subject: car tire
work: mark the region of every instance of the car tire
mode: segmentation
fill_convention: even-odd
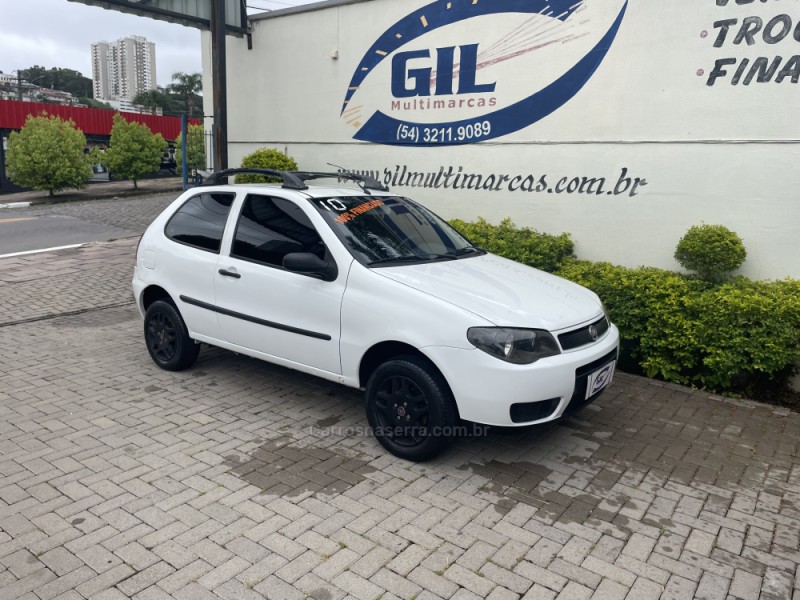
[[[175,306],[168,301],[160,300],[150,305],[145,314],[144,323],[144,335],[148,351],[153,361],[161,368],[170,371],[179,371],[187,369],[193,365],[199,354],[199,345],[190,338],[183,319]]]
[[[384,448],[394,455],[404,459],[420,462],[432,459],[442,452],[449,444],[457,418],[457,413],[450,389],[443,377],[430,363],[417,357],[405,356],[384,362],[371,375],[366,388],[365,399],[367,418],[376,438]]]

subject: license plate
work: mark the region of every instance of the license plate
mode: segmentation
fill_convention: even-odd
[[[616,361],[612,361],[589,375],[587,383],[586,399],[588,399],[607,387],[612,381],[615,369]]]

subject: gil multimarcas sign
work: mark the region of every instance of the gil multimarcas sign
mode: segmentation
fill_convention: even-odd
[[[355,135],[355,139],[376,143],[424,146],[467,144],[501,137],[527,127],[556,111],[580,91],[602,63],[615,39],[625,14],[627,2],[623,4],[610,26],[590,49],[581,55],[551,82],[542,83],[531,77],[530,94],[521,99],[502,93],[504,76],[518,81],[521,74],[541,70],[536,51],[548,45],[565,43],[589,32],[579,34],[572,27],[563,27],[584,4],[573,0],[439,0],[410,13],[387,29],[365,53],[350,81],[340,115],[350,123],[357,123],[365,113],[371,113]],[[391,112],[412,116],[403,118],[387,114],[379,107],[357,104],[359,92],[365,86],[385,86],[386,81],[370,81],[370,76],[383,61],[390,61]],[[431,48],[423,47],[436,31],[464,21],[473,21],[476,35],[466,43]],[[498,39],[494,28],[481,28],[480,21],[506,22],[507,31]],[[496,68],[504,63],[513,70]]]

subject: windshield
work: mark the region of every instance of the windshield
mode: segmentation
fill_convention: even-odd
[[[410,264],[438,260],[452,260],[484,253],[457,232],[447,223],[417,203],[402,197],[379,197],[359,196],[355,197],[317,198],[310,200],[358,261],[371,266],[383,265],[388,266],[406,263]]]

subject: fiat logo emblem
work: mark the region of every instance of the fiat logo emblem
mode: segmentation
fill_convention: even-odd
[[[591,325],[588,330],[590,335],[591,336],[593,341],[597,340],[599,336],[597,328],[593,325]]]

